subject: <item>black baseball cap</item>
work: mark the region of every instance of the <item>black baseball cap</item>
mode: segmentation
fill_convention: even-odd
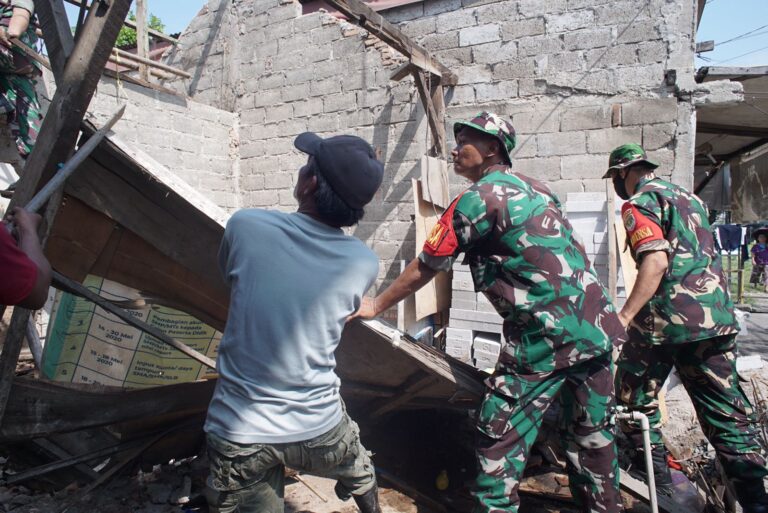
[[[350,135],[340,135],[324,139],[311,132],[305,132],[296,137],[294,144],[297,149],[314,157],[316,161],[320,172],[327,181],[335,193],[351,208],[360,209],[372,200],[383,179],[384,168],[382,163],[377,160],[373,148],[364,140],[358,137]]]

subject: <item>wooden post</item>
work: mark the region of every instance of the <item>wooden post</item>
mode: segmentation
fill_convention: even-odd
[[[56,84],[62,79],[66,63],[74,48],[74,39],[68,21],[63,0],[35,0],[35,6],[43,33],[43,37]]]
[[[147,9],[145,0],[135,0],[136,6],[136,22],[137,44],[137,54],[140,59],[148,59],[149,55],[149,42],[147,29],[148,25]],[[149,80],[149,70],[147,65],[139,61],[139,74],[141,79],[145,80]]]
[[[90,10],[80,37],[66,62],[60,78],[57,82],[57,89],[41,127],[37,142],[27,161],[9,208],[19,205],[26,205],[33,196],[55,173],[59,163],[66,161],[69,155],[73,151],[82,121],[130,5],[130,0],[111,0],[108,4],[97,0]],[[4,415],[30,312],[25,309],[16,307],[14,311],[0,357],[0,423]],[[47,36],[53,40],[63,35],[58,31]],[[59,48],[66,48],[66,43],[58,39]],[[66,21],[58,19],[57,26]],[[63,49],[58,56],[65,55]],[[55,14],[53,8],[48,12]]]

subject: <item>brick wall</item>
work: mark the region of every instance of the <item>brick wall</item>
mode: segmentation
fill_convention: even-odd
[[[392,9],[382,14],[459,75],[459,84],[446,93],[448,133],[452,121],[486,108],[510,117],[519,134],[514,166],[518,171],[547,181],[564,200],[568,192],[605,191],[601,176],[610,150],[619,143],[641,142],[662,165],[661,174],[687,186],[692,179],[693,105],[675,97],[675,87],[664,85],[665,70],[674,68],[682,81],[693,71],[694,7],[660,0],[506,0],[435,0]],[[182,46],[169,57],[170,62],[189,71],[195,78],[174,85],[213,105],[239,114],[240,203],[243,207],[296,208],[291,193],[297,171],[305,159],[292,148],[293,137],[307,129],[325,135],[344,133],[358,134],[380,149],[387,167],[383,187],[354,233],[368,243],[382,259],[380,284],[398,276],[400,260],[415,256],[410,178],[419,176],[418,160],[425,151],[427,139],[425,117],[411,78],[398,83],[388,80],[393,68],[392,53],[354,27],[321,12],[302,16],[300,4],[289,0],[212,0],[181,36]],[[465,185],[452,175],[453,194]]]

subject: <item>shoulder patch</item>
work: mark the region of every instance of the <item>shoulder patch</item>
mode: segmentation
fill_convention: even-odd
[[[454,200],[432,229],[426,239],[423,248],[423,252],[432,256],[452,256],[458,248],[458,241],[453,226],[453,216],[459,200],[463,194]]]
[[[630,245],[634,251],[640,245],[651,241],[664,239],[662,231],[659,225],[645,215],[636,207],[627,201],[622,207],[622,220],[627,233],[627,237]]]

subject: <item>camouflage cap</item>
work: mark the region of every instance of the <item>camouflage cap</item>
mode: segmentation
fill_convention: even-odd
[[[516,142],[515,130],[511,124],[500,116],[494,113],[484,111],[479,113],[471,119],[454,123],[454,137],[463,127],[469,127],[490,135],[496,138],[502,143],[502,148],[508,161],[511,165],[511,151],[515,148]]]
[[[645,163],[653,168],[660,167],[657,163],[648,159],[645,151],[640,145],[633,143],[629,143],[615,148],[611,153],[609,159],[609,168],[603,176],[603,178],[609,178],[613,170],[618,170],[639,163]]]

